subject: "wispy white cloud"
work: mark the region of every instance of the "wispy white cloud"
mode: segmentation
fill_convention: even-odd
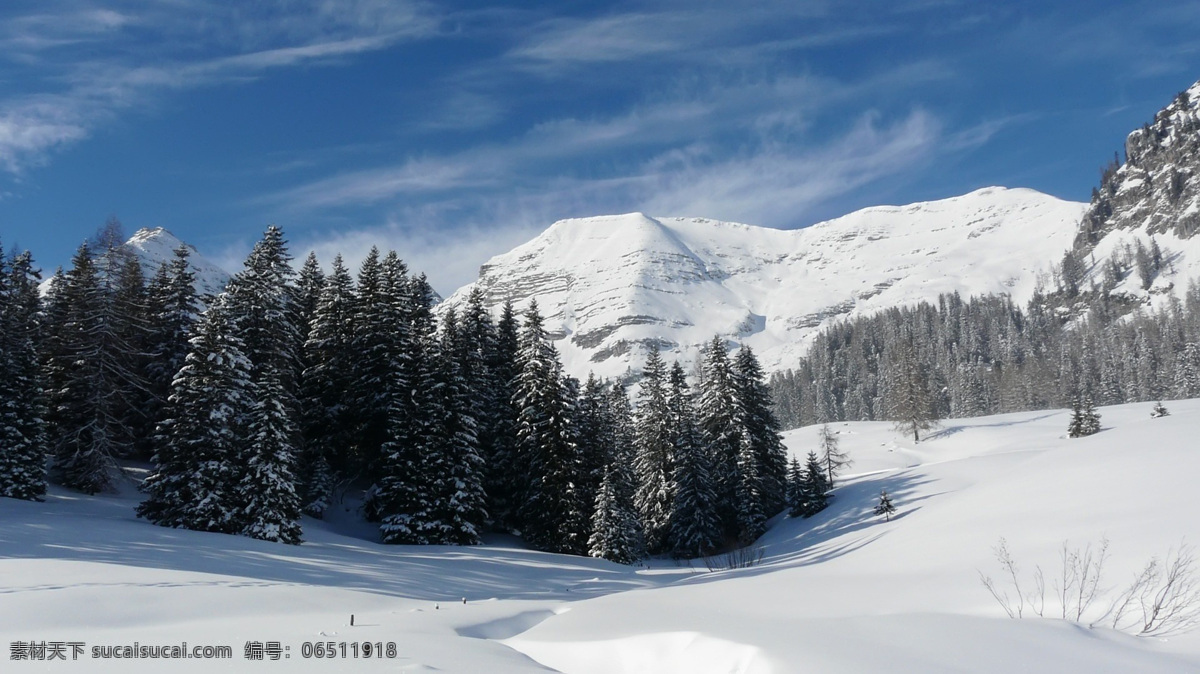
[[[719,146],[732,136],[746,148],[741,157],[799,155],[811,151],[811,141],[803,137],[811,118],[823,109],[952,76],[941,63],[925,61],[902,65],[851,83],[810,75],[787,76],[761,80],[716,81],[706,85],[657,94],[654,99],[608,115],[590,118],[560,117],[532,125],[527,132],[507,142],[481,144],[452,155],[411,159],[395,166],[351,172],[307,183],[260,199],[259,204],[276,204],[295,214],[310,209],[380,203],[402,195],[429,194],[468,187],[476,189],[501,186],[536,192],[554,181],[546,178],[548,167],[589,158],[616,167],[608,171],[610,180],[637,176],[648,162],[676,156],[681,148],[698,148],[709,142]],[[605,185],[605,175],[591,175],[586,180]],[[724,161],[720,151],[713,150],[709,161]]]
[[[45,162],[53,151],[84,138],[118,112],[146,102],[163,90],[190,88],[255,77],[270,69],[327,62],[437,33],[438,24],[425,5],[415,1],[359,0],[327,0],[307,2],[267,2],[242,5],[185,0],[164,3],[135,0],[119,3],[121,10],[96,7],[85,1],[58,0],[39,13],[0,17],[0,59],[22,64],[26,91],[39,89],[43,93],[0,96],[0,166],[12,174]]]
[[[84,138],[87,134],[87,128],[77,112],[69,106],[62,105],[60,101],[51,98],[46,100],[27,100],[15,105],[0,108],[0,166],[11,173],[18,173],[22,167],[29,163],[37,163],[44,160],[45,153],[59,146]]]
[[[726,156],[700,144],[667,150],[631,168],[629,172],[604,178],[552,177],[531,186],[480,192],[476,197],[423,195],[423,205],[396,207],[383,225],[328,234],[306,233],[300,242],[328,259],[337,251],[357,262],[373,244],[398,249],[414,270],[427,270],[434,285],[443,295],[474,279],[480,264],[530,238],[560,218],[639,210],[655,215],[705,216],[771,226],[810,224],[803,219],[807,210],[873,181],[902,173],[940,153],[945,137],[941,123],[929,113],[919,110],[891,123],[883,123],[876,114],[866,114],[841,135],[825,144],[804,147],[770,146],[739,156]],[[488,174],[501,173],[513,157],[493,158]],[[347,194],[341,185],[320,198],[332,205]],[[374,185],[387,181],[373,174],[362,185]],[[303,202],[302,211],[319,203],[311,199]],[[304,199],[304,190],[296,190],[289,198]],[[474,166],[476,161],[461,158],[464,167]]]
[[[492,181],[482,165],[472,165],[462,160],[431,159],[409,161],[399,166],[373,170],[356,171],[324,179],[261,198],[260,202],[285,204],[300,209],[330,207],[351,204],[371,204],[409,193],[429,194],[452,189],[481,186]]]

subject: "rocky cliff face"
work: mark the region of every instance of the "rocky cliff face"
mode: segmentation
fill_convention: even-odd
[[[1181,295],[1200,275],[1200,166],[1200,82],[1195,83],[1154,116],[1154,120],[1129,134],[1125,143],[1126,161],[1122,164],[1115,162],[1108,167],[1083,217],[1073,245],[1073,260],[1065,259],[1081,278],[1080,289],[1095,288],[1121,300],[1125,307],[1158,307]]]
[[[1150,235],[1171,234],[1180,239],[1190,239],[1200,228],[1200,81],[1179,95],[1154,117],[1154,121],[1129,134],[1125,143],[1126,161],[1121,165],[1112,165],[1105,173],[1100,186],[1094,191],[1092,201],[1082,222],[1076,245],[1078,250],[1089,250],[1112,231],[1139,229]]]
[[[531,241],[484,264],[477,282],[494,310],[510,298],[519,310],[536,297],[569,372],[581,377],[591,370],[602,376],[620,377],[639,369],[649,345],[657,344],[669,358],[693,359],[700,345],[717,336],[754,347],[768,371],[793,366],[818,330],[836,320],[957,291],[965,295],[1004,291],[1023,301],[1071,243],[1085,206],[1023,189],[986,188],[957,198],[908,205],[871,208],[804,229],[787,231],[695,218],[653,218],[640,213],[560,221]],[[471,285],[452,294],[444,306],[462,306]]]

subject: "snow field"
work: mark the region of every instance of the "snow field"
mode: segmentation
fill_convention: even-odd
[[[915,445],[883,422],[852,422],[833,425],[854,463],[828,509],[807,521],[779,517],[761,541],[763,560],[751,568],[709,573],[704,564],[654,560],[645,568],[523,550],[515,539],[498,537],[477,548],[384,546],[373,542],[374,529],[337,508],[326,521],[304,520],[306,543],[296,546],[156,527],[132,516],[139,495],[126,483],[119,494],[88,497],[53,489],[45,504],[0,499],[0,645],[22,640],[86,642],[89,646],[146,643],[228,644],[234,649],[233,666],[198,660],[82,660],[76,663],[6,662],[5,672],[62,671],[156,672],[267,669],[278,671],[382,671],[515,672],[557,670],[572,674],[652,672],[1011,672],[1200,672],[1200,633],[1144,639],[1055,619],[1009,620],[980,583],[979,571],[1002,580],[991,549],[1002,536],[1025,574],[1039,563],[1052,580],[1063,540],[1079,546],[1106,537],[1112,542],[1103,585],[1119,589],[1149,560],[1184,541],[1200,544],[1200,527],[1190,507],[1200,463],[1195,441],[1200,400],[1165,402],[1172,415],[1151,420],[1149,402],[1101,409],[1103,432],[1087,438],[1066,439],[1067,411],[1044,411],[946,421],[927,440]],[[396,642],[396,659],[306,660],[298,653],[305,641]],[[290,659],[261,663],[242,660],[244,642],[276,640],[290,648]],[[816,445],[816,426],[786,433],[790,453],[802,456]],[[881,487],[892,493],[899,515],[888,523],[871,513]]]

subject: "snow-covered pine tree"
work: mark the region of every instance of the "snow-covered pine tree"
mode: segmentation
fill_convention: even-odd
[[[779,434],[779,424],[772,411],[770,392],[757,359],[749,346],[743,345],[738,352],[733,365],[734,382],[738,404],[738,419],[743,428],[742,437],[755,463],[754,469],[758,482],[755,488],[761,496],[762,502],[760,507],[768,519],[786,506],[786,481],[787,463],[786,452]]]
[[[721,543],[721,529],[716,510],[716,497],[709,468],[709,457],[703,446],[685,374],[681,365],[676,360],[669,374],[667,405],[673,456],[671,480],[673,490],[669,520],[668,543],[673,555],[683,558],[693,558],[711,554]]]
[[[838,435],[831,430],[828,424],[823,424],[819,432],[820,459],[825,471],[826,478],[831,489],[839,473],[853,463],[846,452],[840,448]]]
[[[896,510],[890,496],[885,489],[880,492],[879,500],[874,509],[874,514],[885,516],[885,521],[890,521],[891,516]]]
[[[354,443],[343,452],[341,461],[335,462],[335,466],[349,477],[371,473],[379,462],[380,449],[387,438],[391,403],[391,393],[399,387],[407,388],[408,384],[397,380],[400,375],[396,343],[409,328],[398,315],[403,299],[395,292],[397,284],[385,282],[377,248],[372,247],[360,266],[357,278],[357,295],[353,312],[351,352],[354,356],[347,396],[349,410],[354,416]],[[368,510],[368,520],[376,518]]]
[[[293,321],[297,327],[301,344],[307,342],[316,310],[326,281],[325,276],[321,270],[319,260],[315,252],[310,252],[297,275],[293,296],[292,309],[294,316]],[[306,369],[308,365],[302,355],[300,359]]]
[[[358,464],[350,453],[355,441],[354,425],[355,415],[349,403],[350,392],[356,360],[353,350],[355,303],[353,281],[340,255],[334,257],[329,277],[322,285],[304,349],[307,366],[302,378],[301,398],[303,447],[298,468],[301,500],[304,512],[315,517],[321,517],[329,504],[335,471],[341,475],[353,474]]]
[[[223,295],[215,299],[196,325],[185,362],[173,383],[165,412],[168,417],[160,424],[158,449],[154,459],[157,468],[142,484],[147,497],[137,508],[137,515],[162,526],[228,533],[241,532],[240,504],[236,488],[240,477],[239,466],[247,444],[244,424],[251,405],[251,363],[245,355],[226,301],[228,296]]]
[[[766,523],[770,516],[766,509],[767,500],[763,490],[762,467],[753,446],[744,434],[737,459],[737,464],[739,480],[736,493],[736,540],[741,545],[748,545],[759,538],[766,530]]]
[[[478,545],[486,517],[483,484],[483,461],[480,455],[476,427],[480,406],[470,383],[482,365],[481,355],[461,330],[455,312],[449,309],[443,317],[436,353],[435,372],[438,383],[433,393],[437,400],[431,407],[440,417],[434,420],[434,443],[425,454],[440,459],[432,474],[434,487],[431,504],[431,520],[437,528],[429,533],[430,538],[439,544]]]
[[[614,434],[610,424],[611,416],[606,408],[608,403],[606,387],[590,372],[575,407],[574,426],[576,442],[580,458],[580,482],[578,486],[581,502],[585,507],[585,521],[592,522],[592,509],[597,502],[597,494],[607,466],[612,460],[614,449]]]
[[[725,539],[736,538],[738,533],[738,492],[741,479],[739,468],[739,454],[743,446],[742,435],[743,429],[737,418],[738,406],[732,368],[729,361],[725,344],[719,337],[715,337],[701,352],[701,376],[698,386],[697,414],[704,445],[709,453],[709,463],[716,496],[717,511]]]
[[[622,474],[613,481],[618,493],[617,497],[628,504],[636,517],[637,513],[635,504],[636,480],[634,469],[636,453],[636,430],[634,424],[635,415],[624,386],[618,382],[608,388],[604,409],[607,418],[606,427],[610,430],[612,438],[610,465]],[[637,521],[637,539],[641,547],[639,554],[645,555],[645,546],[644,533],[641,528],[640,517]]]
[[[831,485],[827,480],[824,466],[814,451],[810,451],[807,457],[803,473],[803,481],[801,491],[801,497],[803,502],[802,513],[804,517],[810,517],[818,513],[827,507],[830,496]]]
[[[296,404],[295,424],[298,430],[296,438],[295,488],[305,512],[319,518],[327,507],[333,481],[329,466],[323,455],[314,457],[308,443],[312,412],[308,405],[310,388],[305,378],[312,365],[306,348],[325,281],[316,252],[310,251],[297,275],[291,303],[292,320],[298,332],[294,373]]]
[[[587,526],[575,484],[579,483],[580,465],[569,418],[573,401],[567,399],[558,353],[548,340],[536,301],[532,301],[525,314],[519,358],[521,370],[516,379],[514,401],[518,410],[516,465],[530,479],[518,495],[518,517],[522,534],[531,545],[542,550],[585,555],[588,545],[583,533]]]
[[[789,516],[795,518],[803,516],[807,502],[805,487],[805,474],[798,459],[794,456],[789,460],[788,481],[788,494]]]
[[[1187,398],[1200,397],[1200,345],[1194,342],[1189,342],[1183,348],[1176,360],[1176,364],[1173,389],[1176,396],[1180,398]]]
[[[1083,437],[1084,420],[1081,402],[1077,397],[1072,404],[1072,411],[1068,427],[1068,437],[1073,438]]]
[[[0,497],[40,501],[46,491],[46,476],[45,463],[46,439],[43,418],[43,382],[36,344],[39,333],[39,312],[38,273],[28,252],[23,252],[6,261],[0,279]]]
[[[447,413],[441,389],[445,384],[438,367],[435,328],[430,311],[431,293],[423,276],[410,279],[395,254],[390,252],[381,266],[385,289],[398,299],[397,317],[405,327],[393,344],[391,387],[387,438],[381,449],[381,455],[376,472],[379,476],[372,491],[370,506],[381,522],[380,530],[384,543],[415,544],[439,543],[441,522],[436,519],[438,480],[447,471],[443,421]]]
[[[1080,434],[1083,436],[1093,435],[1101,430],[1100,421],[1100,415],[1096,411],[1090,395],[1085,395],[1082,402],[1082,408]]]
[[[665,365],[660,357],[658,348],[655,344],[650,349],[643,369],[636,419],[636,455],[634,465],[637,482],[635,502],[642,524],[649,554],[658,554],[670,550],[669,534],[673,495],[674,452]]]
[[[517,529],[517,496],[528,477],[519,473],[516,455],[518,410],[515,405],[515,384],[519,371],[519,334],[518,323],[511,301],[505,301],[496,327],[495,340],[488,356],[488,368],[492,390],[490,397],[493,407],[487,432],[482,439],[485,464],[485,491],[487,495],[487,510],[494,526],[502,530]]]
[[[296,408],[295,395],[295,369],[301,344],[294,305],[296,294],[292,281],[295,272],[290,265],[292,259],[281,229],[272,224],[265,232],[245,261],[243,269],[229,282],[227,302],[255,373],[276,378],[279,384],[277,392],[285,397],[279,401],[288,415],[294,418]]]
[[[299,500],[295,490],[295,466],[299,436],[296,420],[298,412],[296,371],[300,346],[294,306],[295,289],[291,281],[295,274],[290,265],[291,258],[281,229],[270,226],[245,261],[243,270],[231,280],[227,293],[228,308],[252,369],[248,418],[243,421],[247,444],[242,460],[236,467],[242,474],[237,488],[240,520],[234,524],[247,535],[293,544],[299,541]]]
[[[640,522],[628,495],[633,485],[620,483],[628,480],[628,473],[615,464],[609,464],[605,470],[597,491],[590,527],[591,533],[588,542],[588,552],[591,556],[623,564],[632,564],[642,557],[644,553]]]
[[[247,418],[248,452],[235,496],[240,507],[241,533],[257,539],[292,544],[301,543],[301,501],[296,491],[294,470],[296,430],[284,402],[288,397],[274,370],[267,368],[262,371],[251,390],[253,402]]]
[[[1164,417],[1169,415],[1169,411],[1167,409],[1162,403],[1161,401],[1157,401],[1151,412],[1151,418],[1159,418]]]

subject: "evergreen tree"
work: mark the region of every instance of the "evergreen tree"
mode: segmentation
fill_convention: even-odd
[[[294,314],[293,321],[297,327],[301,345],[307,342],[311,328],[326,280],[315,252],[310,252],[297,275],[292,306]],[[301,361],[305,360],[302,354]],[[305,361],[304,366],[309,366]]]
[[[433,476],[434,488],[431,518],[438,528],[430,537],[443,544],[468,545],[478,544],[486,517],[483,484],[483,461],[480,455],[476,427],[480,407],[470,384],[481,365],[480,355],[459,328],[455,311],[446,311],[441,328],[437,374],[439,381],[434,393],[437,399],[432,407],[440,417],[435,420],[435,442],[425,454],[430,457],[442,457]]]
[[[268,368],[252,386],[253,404],[248,416],[248,456],[234,496],[241,509],[238,520],[245,535],[262,540],[294,544],[301,543],[301,503],[295,488],[294,468],[296,431],[284,402],[288,397],[275,373]]]
[[[779,424],[772,411],[770,392],[767,386],[760,366],[750,347],[742,345],[737,354],[733,368],[735,389],[738,403],[739,421],[743,427],[742,438],[754,464],[753,470],[759,483],[753,487],[761,496],[761,509],[767,518],[780,511],[786,504],[786,479],[787,463],[786,452],[779,434]]]
[[[167,401],[173,380],[184,364],[190,348],[189,339],[199,313],[199,304],[195,288],[195,276],[188,262],[190,251],[187,246],[180,246],[174,251],[172,259],[161,266],[147,289],[147,297],[149,318],[145,352],[147,357],[144,371],[148,395],[146,399],[146,415],[157,427],[165,418]],[[151,440],[151,447],[157,452],[157,430]]]
[[[885,516],[885,521],[890,521],[890,517],[894,514],[896,510],[890,496],[886,490],[881,490],[879,500],[874,509],[874,514]]]
[[[407,423],[394,416],[404,414],[404,406],[393,409],[393,399],[397,391],[408,390],[407,370],[402,371],[400,361],[403,356],[399,345],[407,341],[409,327],[402,314],[405,298],[401,292],[407,284],[396,269],[386,280],[377,249],[373,247],[360,266],[357,281],[357,295],[352,323],[353,333],[351,351],[354,357],[347,397],[350,412],[354,415],[354,444],[334,466],[348,475],[369,475],[374,482],[380,477],[377,470],[382,446],[389,439],[390,427],[393,423]],[[368,508],[369,519],[378,519],[372,515]]]
[[[1176,397],[1185,398],[1200,397],[1200,347],[1194,342],[1189,342],[1183,348],[1176,360],[1174,380],[1174,390]]]
[[[652,555],[668,551],[668,538],[674,488],[672,481],[674,465],[671,411],[668,404],[668,392],[665,367],[657,347],[653,346],[648,354],[640,384],[639,401],[636,420],[636,445],[635,472],[637,479],[635,502],[642,524],[648,549]]]
[[[803,505],[802,510],[803,517],[810,517],[818,513],[827,507],[830,496],[829,492],[832,486],[827,480],[824,466],[815,453],[810,451],[808,455],[803,473],[803,481],[801,491]]]
[[[290,282],[295,274],[290,265],[291,258],[281,230],[271,225],[246,259],[243,270],[230,281],[227,301],[237,336],[242,342],[252,372],[247,418],[242,420],[247,446],[237,467],[242,473],[236,489],[240,516],[235,526],[245,534],[263,539],[291,543],[299,542],[300,503],[295,488],[295,465],[300,438],[296,420],[298,413],[296,370],[299,362],[299,329],[296,324],[295,289]]]
[[[694,558],[709,554],[717,548],[721,540],[721,530],[716,508],[716,497],[709,468],[708,455],[703,446],[683,368],[676,361],[669,374],[668,410],[672,441],[673,469],[670,481],[674,492],[670,502],[669,541],[672,553],[677,557]]]
[[[1085,396],[1082,405],[1081,423],[1080,432],[1082,436],[1086,436],[1094,434],[1100,431],[1100,416],[1095,410],[1090,396]]]
[[[296,413],[295,390],[295,372],[300,346],[300,330],[296,323],[295,289],[291,282],[295,274],[290,265],[291,259],[282,230],[270,225],[245,261],[243,270],[231,280],[228,290],[228,304],[256,376],[264,380],[272,377],[278,382],[277,393],[284,396],[279,402],[287,415],[293,419]]]
[[[38,274],[27,251],[8,260],[0,277],[0,497],[40,501],[46,492],[46,476],[45,463],[46,439],[43,418],[43,383],[36,344],[39,333],[39,313]]]
[[[806,484],[804,471],[798,459],[794,456],[789,460],[788,481],[788,494],[789,516],[794,518],[803,516],[808,502],[806,491]]]
[[[701,352],[701,376],[698,387],[698,403],[697,412],[703,443],[709,454],[709,463],[716,496],[717,511],[725,538],[735,538],[738,534],[738,493],[742,480],[739,468],[739,455],[743,446],[742,434],[743,428],[737,418],[738,405],[732,370],[723,341],[717,336]]]
[[[1165,406],[1163,405],[1161,401],[1157,401],[1151,413],[1152,418],[1158,418],[1168,416],[1169,412]]]
[[[518,515],[522,534],[531,545],[544,550],[577,554],[586,553],[587,541],[582,535],[586,527],[576,486],[579,482],[580,463],[570,426],[571,405],[567,397],[557,351],[548,341],[536,303],[532,301],[525,315],[519,359],[521,371],[516,380],[514,401],[518,410],[516,465],[530,478],[518,495]]]
[[[519,412],[515,404],[516,397],[515,384],[519,371],[519,329],[511,301],[504,303],[497,325],[493,347],[488,354],[488,370],[492,391],[489,397],[492,405],[486,432],[480,440],[485,461],[485,489],[488,499],[487,510],[492,518],[493,525],[502,530],[518,529],[517,518],[518,495],[528,477],[520,472],[517,454],[517,423]]]
[[[744,440],[737,459],[738,474],[740,479],[737,485],[736,498],[736,540],[741,545],[748,545],[765,533],[769,515],[765,508],[766,498],[762,490],[763,481],[760,470],[761,466],[751,444]]]
[[[215,300],[196,325],[185,364],[173,382],[166,409],[167,418],[160,424],[158,447],[154,460],[157,469],[142,484],[147,497],[137,508],[137,515],[162,526],[237,534],[242,528],[241,504],[236,488],[240,475],[240,459],[246,447],[244,424],[251,405],[251,365],[238,335],[224,295]]]
[[[349,401],[356,359],[353,351],[355,304],[353,281],[340,256],[334,258],[329,278],[322,285],[304,348],[306,367],[302,376],[303,446],[298,468],[301,500],[305,513],[320,518],[328,506],[334,479],[334,470],[345,475],[357,469],[356,459],[349,451],[356,439],[354,432],[355,415]]]
[[[391,376],[388,415],[388,437],[382,447],[377,472],[380,476],[372,493],[371,508],[381,520],[381,532],[384,543],[433,544],[440,542],[437,495],[437,481],[446,468],[447,459],[442,436],[442,424],[447,413],[441,388],[445,385],[436,367],[436,341],[426,285],[418,278],[411,279],[394,253],[388,253],[381,267],[385,292],[395,297],[394,310],[404,329],[390,345]],[[418,309],[417,302],[426,305]]]
[[[588,552],[591,556],[623,564],[632,564],[642,557],[643,551],[640,524],[634,508],[627,496],[632,486],[619,484],[628,479],[628,473],[611,463],[605,471],[597,491],[593,514],[591,520],[591,534],[588,541]]]
[[[614,432],[610,425],[611,416],[607,409],[608,401],[606,387],[590,372],[588,378],[580,394],[574,418],[575,441],[579,451],[581,481],[579,485],[580,500],[586,507],[585,517],[588,522],[593,520],[591,509],[597,502],[597,495],[607,467],[612,460],[614,452]]]
[[[1072,407],[1072,412],[1068,427],[1068,437],[1075,438],[1081,437],[1085,435],[1084,430],[1084,417],[1080,401],[1077,397],[1073,402]]]

